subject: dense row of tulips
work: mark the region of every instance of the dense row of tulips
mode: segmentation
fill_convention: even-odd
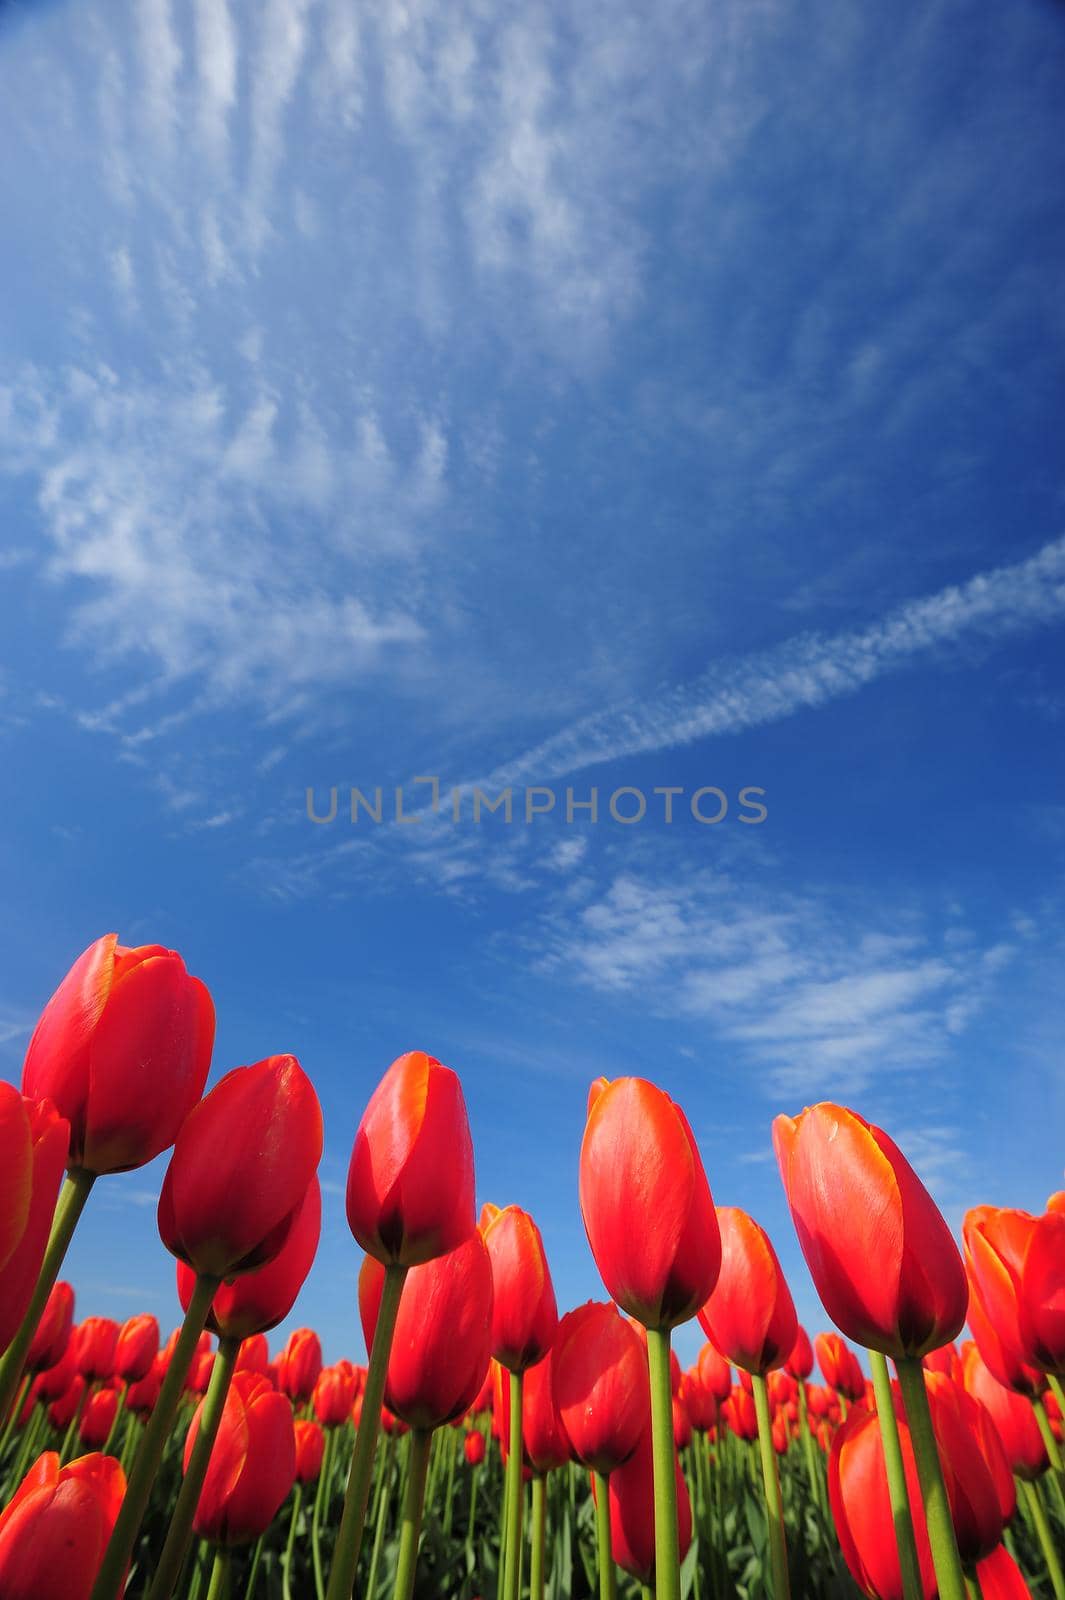
[[[865,1594],[872,1600],[1064,1600],[1065,1484],[1061,1450],[1065,1331],[1065,1195],[1053,1195],[1043,1215],[979,1206],[965,1217],[962,1251],[904,1156],[884,1132],[841,1106],[822,1104],[774,1123],[774,1147],[800,1246],[834,1331],[807,1338],[769,1237],[742,1209],[715,1206],[693,1134],[681,1109],[653,1084],[631,1077],[593,1084],[579,1160],[579,1208],[608,1297],[559,1314],[542,1240],[533,1218],[516,1206],[475,1208],[473,1151],[459,1078],[424,1052],[401,1055],[375,1089],[355,1134],[346,1194],[347,1222],[364,1253],[357,1298],[369,1365],[324,1364],[317,1334],[302,1328],[272,1360],[266,1334],[290,1315],[319,1245],[322,1118],[314,1088],[292,1055],[234,1069],[205,1094],[215,1029],[211,996],[174,951],[124,948],[108,935],[83,953],[46,1007],[28,1048],[21,1089],[0,1085],[0,1600],[115,1600],[121,1594],[380,1600],[381,1595],[546,1600],[633,1592],[663,1600]],[[172,1147],[157,1211],[161,1240],[175,1258],[183,1322],[163,1345],[154,1317],[74,1319],[74,1290],[59,1277],[72,1234],[98,1177],[140,1166]],[[708,1342],[686,1372],[671,1348],[672,1329],[697,1317]],[[848,1340],[868,1352],[869,1379]]]

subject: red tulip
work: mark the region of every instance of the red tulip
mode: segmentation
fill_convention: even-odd
[[[850,1401],[859,1402],[865,1398],[865,1379],[857,1358],[838,1334],[828,1332],[816,1335],[814,1344],[818,1362],[827,1384]]]
[[[49,1408],[48,1415],[52,1427],[57,1430],[66,1430],[82,1406],[88,1385],[82,1375],[76,1374],[66,1389],[56,1397]]]
[[[697,1362],[697,1369],[700,1379],[711,1392],[719,1404],[726,1400],[732,1388],[732,1375],[730,1365],[721,1354],[712,1344],[708,1343],[702,1347]]]
[[[114,1354],[113,1369],[115,1376],[127,1383],[139,1381],[147,1375],[159,1350],[160,1334],[157,1320],[153,1315],[141,1314],[128,1319],[119,1331]]]
[[[101,1450],[107,1442],[118,1410],[119,1396],[117,1389],[105,1386],[91,1394],[83,1410],[78,1429],[79,1437],[88,1450]]]
[[[926,1374],[926,1384],[931,1417],[942,1464],[959,1551],[963,1563],[970,1564],[990,1553],[1001,1540],[1004,1522],[1014,1507],[1013,1483],[1003,1450],[986,1410],[952,1380],[940,1374]]]
[[[274,1260],[283,1247],[304,1202],[322,1152],[322,1117],[315,1091],[293,1056],[277,1056],[229,1072],[190,1114],[182,1128],[163,1183],[158,1215],[160,1234],[169,1251],[203,1275],[220,1279],[233,1277]]]
[[[109,1378],[114,1372],[116,1348],[120,1329],[118,1323],[112,1319],[103,1317],[89,1317],[74,1330],[74,1339],[77,1369],[89,1381]]]
[[[980,1313],[991,1323],[1008,1359],[1019,1366],[1065,1376],[1065,1213],[1054,1209],[1037,1218],[1024,1211],[982,1206],[968,1212],[963,1226],[966,1260],[974,1297],[979,1303],[977,1318],[971,1327],[987,1363],[995,1372],[995,1363],[983,1344]]]
[[[155,1359],[147,1375],[142,1379],[131,1384],[126,1392],[125,1405],[127,1410],[146,1416],[154,1409],[165,1374],[165,1362],[161,1353]]]
[[[296,1404],[310,1400],[323,1365],[321,1343],[316,1332],[309,1328],[293,1330],[279,1359],[278,1382],[277,1387]]]
[[[343,1424],[350,1416],[356,1397],[357,1385],[354,1372],[347,1363],[323,1368],[315,1385],[312,1400],[313,1408],[319,1421],[324,1426],[334,1427]]]
[[[648,1424],[650,1405],[647,1353],[631,1323],[621,1316],[613,1304],[590,1301],[561,1318],[553,1353],[553,1376],[555,1400],[575,1457],[589,1469],[608,1475],[634,1452]]]
[[[76,1348],[72,1337],[60,1359],[53,1367],[42,1371],[34,1382],[39,1398],[43,1400],[54,1400],[67,1391],[77,1374]]]
[[[1032,1600],[1031,1593],[1016,1563],[1004,1545],[999,1545],[997,1549],[978,1563],[975,1569],[981,1600]]]
[[[0,1516],[0,1592],[6,1600],[87,1600],[112,1529],[126,1488],[121,1466],[113,1458],[90,1454],[61,1467],[55,1451],[39,1457]]]
[[[792,1297],[767,1234],[747,1213],[736,1207],[717,1207],[721,1246],[721,1268],[715,1289],[698,1314],[700,1325],[718,1349],[735,1365],[751,1373],[764,1374],[790,1355],[797,1337],[797,1320]]]
[[[748,1442],[752,1442],[758,1438],[758,1427],[756,1410],[753,1395],[741,1386],[736,1385],[720,1408],[721,1419],[735,1436]]]
[[[981,1357],[975,1344],[967,1344],[961,1363],[962,1380],[967,1391],[983,1404],[994,1422],[1012,1472],[1028,1482],[1045,1472],[1048,1465],[1048,1457],[1031,1402],[1024,1396],[1002,1385],[993,1375]]]
[[[957,1349],[953,1342],[949,1342],[937,1349],[929,1352],[923,1357],[923,1365],[927,1371],[942,1373],[957,1382],[961,1382],[961,1363]]]
[[[797,1325],[796,1341],[785,1365],[786,1371],[797,1380],[804,1381],[810,1377],[813,1369],[814,1357],[809,1337],[806,1331],[801,1325]]]
[[[571,1457],[570,1442],[563,1426],[555,1396],[554,1370],[556,1354],[554,1347],[545,1358],[526,1372],[523,1386],[522,1441],[524,1455],[535,1474],[544,1475],[567,1464]]]
[[[720,1263],[720,1238],[713,1203],[695,1140],[683,1112],[657,1087],[639,1078],[621,1078],[608,1085],[604,1079],[593,1085],[580,1159],[580,1201],[583,1219],[598,1270],[613,1300],[647,1327],[670,1328],[694,1316],[713,1291]]]
[[[203,1091],[209,1068],[214,1036],[214,1008],[205,985],[187,973],[181,956],[160,946],[122,947],[112,933],[94,942],[75,963],[43,1011],[27,1050],[22,1079],[23,1092],[37,1099],[48,1097],[70,1124],[68,1165],[99,1174],[140,1167],[171,1146]]]
[[[473,1149],[459,1077],[426,1053],[417,1051],[400,1056],[385,1074],[367,1106],[355,1138],[347,1184],[347,1217],[353,1236],[365,1251],[384,1264],[418,1265],[452,1251],[467,1240],[475,1228]]]
[[[297,1482],[308,1483],[317,1480],[321,1470],[324,1452],[324,1434],[318,1423],[310,1420],[295,1420],[294,1425],[294,1434]]]
[[[25,1099],[5,1082],[0,1085],[0,1201],[11,1208],[0,1224],[0,1351],[4,1350],[14,1337],[28,1309],[42,1264],[67,1155],[70,1126],[50,1101]]]
[[[232,1281],[220,1285],[214,1296],[206,1326],[217,1335],[241,1340],[255,1333],[266,1333],[289,1315],[311,1267],[318,1247],[321,1225],[321,1198],[319,1181],[315,1176],[309,1184],[284,1244],[276,1257],[267,1264]],[[177,1264],[177,1288],[183,1309],[187,1310],[195,1287],[196,1273],[180,1260]]]
[[[767,1393],[770,1404],[773,1408],[797,1404],[798,1394],[798,1384],[785,1369],[777,1369],[767,1376]]]
[[[227,1398],[194,1518],[194,1531],[202,1537],[224,1545],[247,1544],[264,1534],[292,1488],[296,1471],[295,1437],[290,1403],[260,1375],[244,1372],[235,1374]],[[187,1470],[203,1407],[195,1415],[186,1440],[184,1463]]]
[[[633,1454],[609,1476],[609,1502],[612,1546],[614,1558],[623,1569],[642,1583],[651,1582],[655,1561],[654,1497],[651,1430],[648,1426]],[[678,1461],[675,1457],[680,1557],[684,1557],[691,1542],[692,1532],[691,1508],[686,1483]]]
[[[476,1430],[472,1430],[466,1433],[464,1440],[464,1452],[467,1463],[472,1467],[481,1464],[485,1458],[486,1448],[483,1434]]]
[[[508,1206],[491,1217],[483,1235],[491,1263],[493,1294],[491,1353],[502,1365],[512,1372],[522,1372],[542,1359],[552,1345],[558,1326],[556,1300],[540,1233],[532,1218],[516,1206]]]
[[[712,1391],[702,1382],[696,1367],[683,1374],[680,1395],[684,1402],[694,1430],[706,1433],[716,1425],[718,1411],[718,1403]]]
[[[266,1377],[269,1365],[269,1344],[263,1333],[255,1333],[245,1338],[240,1344],[234,1367],[234,1372],[247,1371]]]
[[[681,1396],[678,1394],[673,1396],[672,1402],[673,1420],[673,1433],[675,1448],[679,1451],[683,1451],[691,1444],[692,1436],[692,1423],[685,1404]]]
[[[56,1283],[51,1291],[27,1354],[26,1370],[32,1373],[43,1372],[61,1360],[69,1344],[72,1332],[75,1301],[74,1291],[71,1284],[61,1281]]]
[[[485,1242],[476,1230],[458,1249],[411,1269],[403,1286],[386,1376],[385,1395],[386,1406],[411,1427],[431,1430],[465,1413],[483,1383],[489,1360],[493,1301],[492,1271]],[[386,1269],[373,1256],[366,1256],[359,1277],[359,1307],[367,1349],[372,1348]]]
[[[830,1504],[844,1558],[852,1577],[869,1600],[903,1600],[903,1588],[878,1419],[862,1407],[854,1406],[836,1434],[829,1453],[828,1482]],[[924,1600],[934,1600],[937,1590],[913,1449],[907,1424],[900,1417],[898,1427],[911,1508]]]
[[[964,1323],[968,1297],[965,1272],[951,1233],[924,1186],[888,1134],[846,1109],[827,1102],[804,1111],[797,1119],[779,1115],[773,1125],[774,1144],[787,1198],[805,1259],[827,1312],[847,1337],[893,1357],[920,1356],[955,1337]]]

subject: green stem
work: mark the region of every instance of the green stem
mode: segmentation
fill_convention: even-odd
[[[59,1455],[60,1465],[66,1464],[82,1415],[90,1394],[91,1384],[86,1381],[78,1400],[73,1414],[66,1430],[60,1448]]]
[[[531,1491],[532,1501],[530,1578],[529,1600],[544,1600],[546,1509],[546,1478],[541,1474],[533,1478]]]
[[[520,1555],[521,1551],[523,1498],[522,1489],[523,1435],[523,1373],[511,1371],[509,1378],[510,1422],[505,1492],[506,1508],[506,1567],[503,1592],[504,1600],[519,1600],[520,1588]]]
[[[33,1451],[47,1418],[47,1404],[39,1401],[35,1406],[33,1413],[23,1432],[23,1436],[10,1473],[8,1477],[4,1500],[9,1499],[14,1489],[18,1487],[24,1475],[28,1461]]]
[[[647,1335],[650,1387],[655,1512],[656,1592],[657,1600],[680,1600],[680,1567],[670,1357],[670,1330],[648,1328]]]
[[[28,1390],[32,1381],[31,1375],[27,1374],[20,1379],[16,1398],[8,1413],[6,1422],[0,1435],[0,1457],[5,1452],[16,1422],[24,1406]]]
[[[296,1484],[287,1540],[282,1565],[282,1588],[283,1600],[291,1600],[291,1568],[297,1524],[302,1504],[304,1486],[301,1482]]]
[[[359,1423],[351,1464],[342,1517],[330,1571],[326,1600],[350,1600],[362,1539],[388,1361],[403,1284],[408,1268],[395,1264],[386,1267]]]
[[[1065,1419],[1065,1385],[1063,1385],[1061,1378],[1054,1374],[1048,1372],[1047,1376],[1050,1387],[1055,1396],[1062,1414]]]
[[[96,1175],[77,1168],[69,1171],[60,1190],[48,1242],[32,1298],[17,1332],[0,1360],[0,1416],[5,1416],[20,1382],[27,1353],[64,1260],[72,1237],[95,1181]]]
[[[473,1547],[475,1528],[477,1500],[481,1467],[480,1463],[474,1465],[471,1472],[470,1501],[466,1543],[467,1551],[471,1552]]]
[[[192,1535],[192,1525],[226,1402],[239,1348],[239,1340],[222,1338],[211,1369],[211,1376],[200,1414],[199,1425],[157,1568],[147,1600],[168,1600],[177,1584]]]
[[[923,1589],[903,1457],[887,1361],[882,1352],[870,1350],[869,1354],[889,1490],[889,1496],[899,1558],[904,1600],[923,1600]]]
[[[763,1374],[757,1373],[751,1375],[758,1427],[759,1443],[765,1500],[774,1596],[776,1600],[790,1600],[790,1588],[787,1553],[779,1479],[772,1433],[772,1426],[766,1381]]]
[[[805,1466],[810,1488],[812,1502],[819,1511],[823,1512],[823,1483],[815,1461],[813,1436],[810,1429],[805,1381],[800,1381],[798,1385],[798,1416]]]
[[[449,1427],[441,1432],[441,1436],[444,1440],[447,1453],[447,1469],[445,1491],[445,1508],[443,1522],[443,1532],[445,1537],[450,1537],[453,1518],[453,1504],[456,1452],[459,1436],[457,1428]]]
[[[389,1488],[394,1440],[390,1433],[386,1438],[381,1460],[380,1472],[373,1512],[374,1536],[369,1571],[365,1589],[367,1600],[371,1600],[376,1591],[378,1573],[385,1532],[388,1524],[389,1498]]]
[[[228,1550],[224,1547],[219,1547],[216,1553],[206,1600],[225,1600],[229,1590],[229,1571],[230,1563]]]
[[[128,1471],[136,1440],[136,1430],[139,1426],[136,1414],[132,1412],[127,1412],[126,1426],[120,1459],[120,1464],[124,1476],[128,1478]]]
[[[256,1591],[259,1571],[265,1538],[265,1534],[261,1534],[255,1545],[247,1583],[244,1595],[244,1600],[252,1600]]]
[[[413,1595],[428,1465],[433,1436],[431,1431],[416,1429],[411,1433],[411,1449],[402,1510],[400,1540],[394,1590],[394,1600],[410,1600]]]
[[[939,1600],[966,1600],[965,1583],[926,1392],[924,1370],[918,1358],[905,1357],[895,1360],[921,1487],[930,1546],[939,1590]]]
[[[120,1386],[114,1416],[101,1454],[107,1455],[111,1454],[113,1445],[120,1426],[123,1413],[123,1409],[128,1386],[127,1382],[122,1382]]]
[[[1051,1468],[1060,1475],[1063,1471],[1063,1460],[1060,1448],[1052,1430],[1042,1397],[1036,1397],[1032,1402],[1033,1408]]]
[[[607,1474],[594,1472],[595,1492],[595,1512],[600,1600],[616,1600],[616,1569],[613,1555],[609,1503],[609,1479]]]
[[[1035,1528],[1037,1537],[1046,1565],[1056,1600],[1065,1600],[1065,1579],[1052,1532],[1042,1502],[1035,1484],[1026,1480],[1018,1479],[1025,1502]]]
[[[91,1600],[117,1600],[140,1528],[197,1343],[204,1327],[220,1280],[202,1275],[197,1278],[185,1318],[154,1408],[148,1420],[135,1457],[124,1498],[91,1594]],[[212,1589],[216,1574],[212,1573]]]
[[[325,1592],[320,1542],[321,1524],[328,1483],[331,1477],[336,1429],[332,1427],[325,1429],[325,1444],[322,1466],[317,1486],[312,1517],[311,1534],[312,1559],[316,1596],[316,1600],[324,1600]]]

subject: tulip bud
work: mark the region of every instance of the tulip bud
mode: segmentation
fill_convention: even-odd
[[[878,1600],[903,1600],[903,1587],[878,1418],[855,1405],[832,1441],[828,1465],[829,1498],[840,1546],[849,1571],[863,1593]],[[907,1424],[899,1417],[898,1427],[915,1537],[924,1600],[934,1600],[937,1588],[913,1449]]]
[[[94,942],[77,960],[43,1011],[29,1045],[23,1070],[23,1092],[38,1100],[47,1096],[70,1123],[68,1165],[97,1174],[141,1167],[174,1143],[182,1124],[202,1094],[209,1068],[214,1036],[214,1008],[205,985],[187,973],[181,956],[160,946],[122,947],[111,933]]]
[[[290,1336],[278,1364],[278,1388],[296,1404],[304,1403],[310,1399],[323,1366],[321,1344],[317,1334],[312,1329],[296,1329]]]
[[[553,1352],[554,1397],[575,1457],[588,1469],[608,1475],[634,1452],[649,1422],[650,1400],[646,1351],[631,1323],[621,1316],[613,1304],[591,1301],[562,1317]]]
[[[720,1351],[736,1366],[750,1373],[763,1375],[791,1354],[797,1335],[797,1320],[792,1298],[769,1238],[753,1219],[737,1207],[718,1207],[717,1214],[721,1245],[721,1270],[713,1292],[698,1314],[700,1325]]]
[[[1026,1481],[1033,1481],[1045,1471],[1049,1463],[1046,1449],[1031,1402],[1024,1396],[1002,1385],[993,1375],[982,1359],[975,1344],[969,1343],[965,1348],[961,1363],[962,1379],[966,1390],[986,1408],[994,1423],[1012,1472]]]
[[[75,1301],[74,1290],[70,1284],[60,1280],[52,1289],[27,1354],[26,1370],[33,1373],[43,1372],[61,1360],[68,1346],[72,1332]]]
[[[522,1442],[524,1457],[535,1474],[542,1476],[567,1464],[570,1459],[570,1443],[562,1424],[554,1392],[554,1366],[555,1352],[553,1348],[543,1360],[527,1370],[524,1377],[522,1403]]]
[[[458,1249],[410,1269],[403,1286],[386,1375],[385,1400],[388,1408],[411,1427],[431,1430],[465,1413],[484,1381],[489,1362],[493,1303],[492,1270],[484,1240],[476,1230]],[[372,1256],[365,1257],[359,1279],[359,1307],[367,1348],[372,1348],[386,1269]]]
[[[452,1251],[469,1238],[475,1227],[473,1152],[465,1104],[457,1074],[421,1051],[401,1055],[385,1074],[367,1106],[355,1138],[347,1184],[347,1218],[353,1235],[363,1249],[383,1264],[417,1265]]]
[[[116,1520],[125,1489],[123,1470],[115,1459],[91,1453],[61,1468],[58,1453],[47,1452],[34,1464],[0,1516],[0,1592],[6,1600],[88,1600],[104,1550]]]
[[[544,1358],[554,1339],[558,1322],[553,1286],[539,1230],[531,1217],[516,1206],[508,1206],[492,1217],[483,1235],[491,1262],[493,1289],[492,1332],[492,1356],[511,1372],[522,1372]]]
[[[700,1379],[713,1395],[719,1404],[728,1398],[732,1388],[732,1377],[730,1365],[712,1343],[706,1343],[701,1349],[697,1363],[697,1369]]]
[[[137,1382],[147,1375],[159,1350],[159,1329],[157,1320],[153,1315],[141,1314],[128,1319],[122,1326],[118,1334],[114,1355],[113,1370],[116,1377],[127,1383]]]
[[[336,1366],[323,1368],[315,1385],[312,1400],[313,1408],[319,1421],[323,1426],[336,1427],[346,1422],[351,1414],[356,1398],[356,1380],[354,1371],[348,1366],[340,1364]]]
[[[158,1211],[160,1235],[169,1251],[205,1277],[227,1279],[267,1264],[280,1253],[304,1202],[322,1153],[322,1118],[317,1096],[294,1056],[278,1056],[229,1072],[194,1109],[181,1129],[164,1181]]]
[[[593,1084],[580,1159],[580,1201],[583,1219],[598,1270],[612,1298],[646,1327],[668,1329],[694,1316],[713,1291],[720,1264],[720,1237],[711,1195],[695,1141],[683,1112],[657,1087],[639,1078],[621,1078],[607,1085]]]
[[[321,1470],[324,1452],[324,1434],[318,1423],[310,1420],[296,1420],[294,1424],[294,1434],[296,1467],[295,1472],[297,1481],[304,1484],[317,1480]]]
[[[814,1357],[809,1337],[806,1331],[801,1325],[797,1325],[796,1341],[785,1365],[786,1371],[798,1381],[804,1381],[810,1377],[813,1369]]]
[[[609,1477],[609,1501],[612,1549],[615,1560],[623,1569],[642,1583],[647,1584],[653,1577],[655,1562],[654,1494],[651,1430],[648,1426],[633,1454]],[[679,1462],[675,1457],[680,1557],[685,1557],[692,1538],[692,1516],[687,1487]]]
[[[0,1353],[10,1344],[25,1317],[36,1286],[48,1240],[67,1153],[69,1126],[49,1100],[24,1099],[12,1086],[0,1082],[0,1204],[11,1208],[0,1223]]]
[[[974,1293],[1012,1362],[1059,1376],[1065,1375],[1065,1315],[1060,1311],[1065,1288],[1065,1212],[1054,1209],[1038,1217],[1022,1211],[982,1206],[968,1212],[963,1226],[966,1260]],[[981,1342],[981,1331],[976,1321],[972,1329],[988,1365],[993,1365]]]
[[[802,1251],[825,1309],[844,1334],[865,1346],[896,1358],[922,1355],[957,1336],[965,1320],[968,1297],[964,1267],[947,1225],[910,1165],[886,1133],[843,1107],[825,1102],[803,1111],[797,1119],[778,1115],[773,1125],[773,1139],[784,1187]]]
[[[729,1396],[720,1409],[721,1418],[735,1436],[747,1442],[752,1442],[758,1438],[757,1415],[753,1395],[741,1385],[737,1385],[732,1390]]]
[[[102,1450],[108,1439],[118,1410],[119,1398],[118,1391],[111,1387],[102,1387],[91,1394],[83,1409],[78,1430],[80,1440],[88,1450]]]
[[[249,1544],[266,1531],[292,1488],[296,1472],[295,1436],[290,1403],[259,1374],[244,1372],[233,1375],[192,1525],[199,1536],[227,1546]],[[203,1408],[197,1411],[186,1440],[184,1462],[187,1472]]]
[[[119,1324],[111,1318],[89,1317],[74,1330],[74,1337],[77,1367],[82,1376],[91,1381],[109,1378],[114,1372],[116,1348],[119,1334]]]
[[[464,1443],[464,1452],[466,1461],[471,1467],[479,1465],[484,1461],[486,1450],[484,1436],[478,1430],[472,1430],[465,1434]]]
[[[838,1334],[827,1332],[816,1335],[814,1342],[818,1363],[828,1385],[851,1402],[863,1401],[865,1394],[865,1378],[856,1356]]]

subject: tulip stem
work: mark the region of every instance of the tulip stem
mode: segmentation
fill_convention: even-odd
[[[522,1478],[523,1450],[523,1373],[511,1371],[509,1377],[510,1422],[505,1485],[506,1527],[506,1560],[503,1592],[504,1600],[519,1600],[521,1577],[523,1491]]]
[[[148,1595],[148,1600],[169,1600],[178,1581],[191,1537],[193,1520],[200,1497],[230,1386],[240,1341],[222,1337],[213,1363],[210,1380],[200,1413],[196,1435],[159,1561]]]
[[[530,1577],[529,1600],[544,1600],[544,1572],[546,1513],[546,1478],[539,1474],[533,1478],[531,1490],[532,1504]]]
[[[123,1381],[120,1385],[113,1419],[105,1442],[102,1448],[102,1454],[107,1455],[111,1454],[113,1445],[121,1423],[124,1404],[128,1388],[128,1383]]]
[[[331,1426],[325,1430],[325,1442],[322,1465],[317,1486],[312,1516],[311,1533],[312,1558],[316,1596],[316,1600],[324,1600],[325,1593],[320,1544],[321,1524],[328,1483],[331,1477],[336,1429]]]
[[[889,1496],[898,1552],[903,1588],[904,1600],[923,1600],[923,1589],[903,1457],[887,1361],[882,1352],[870,1350],[869,1355],[889,1490]]]
[[[265,1539],[265,1534],[261,1534],[255,1544],[248,1578],[243,1600],[252,1600],[256,1591],[262,1555]]]
[[[72,1237],[97,1176],[78,1167],[68,1172],[59,1193],[49,1238],[32,1298],[18,1330],[0,1361],[0,1416],[6,1416],[21,1379],[27,1353],[64,1260]]]
[[[390,1484],[394,1436],[388,1433],[385,1439],[372,1515],[374,1526],[374,1535],[368,1576],[365,1587],[366,1597],[372,1597],[376,1592],[376,1583],[385,1531],[387,1527],[390,1495]]]
[[[363,1534],[387,1368],[402,1289],[408,1268],[393,1262],[386,1267],[359,1423],[350,1469],[342,1517],[331,1566],[326,1600],[350,1600]]]
[[[453,1518],[453,1505],[455,1470],[458,1439],[458,1431],[450,1426],[442,1436],[447,1453],[447,1470],[445,1492],[445,1509],[443,1523],[443,1532],[445,1537],[450,1537]]]
[[[923,1366],[918,1358],[903,1357],[895,1360],[920,1481],[930,1546],[941,1600],[966,1600],[965,1582],[928,1402]]]
[[[28,1461],[36,1444],[47,1417],[47,1404],[38,1401],[26,1426],[7,1479],[6,1490],[1,1498],[5,1503],[20,1483]]]
[[[600,1600],[616,1600],[616,1570],[613,1556],[609,1501],[609,1479],[607,1474],[595,1472],[594,1477],[599,1590]]]
[[[765,1499],[774,1600],[790,1600],[790,1588],[787,1551],[779,1480],[766,1381],[762,1373],[753,1373],[752,1385],[758,1428],[758,1435]]]
[[[282,1590],[283,1600],[291,1600],[291,1568],[295,1542],[296,1529],[302,1505],[304,1485],[297,1482],[294,1494],[287,1541],[282,1563]]]
[[[148,1420],[135,1457],[123,1501],[91,1594],[91,1600],[116,1600],[139,1533],[147,1504],[198,1341],[203,1331],[220,1279],[200,1274],[196,1280],[186,1315],[154,1408]],[[212,1573],[212,1590],[216,1574]]]
[[[427,1474],[433,1435],[430,1430],[414,1429],[411,1435],[411,1447],[401,1517],[401,1530],[394,1589],[394,1600],[410,1600],[413,1595]]]
[[[1036,1532],[1056,1600],[1065,1600],[1065,1579],[1052,1532],[1036,1485],[1028,1480],[1017,1479]]]
[[[90,1395],[91,1383],[87,1381],[83,1385],[82,1390],[66,1430],[60,1448],[59,1455],[60,1465],[65,1464],[82,1417],[83,1412]]]
[[[216,1553],[206,1600],[226,1600],[229,1590],[229,1572],[230,1568],[229,1551],[224,1547],[219,1547]]]
[[[471,1473],[469,1512],[466,1543],[467,1551],[472,1551],[475,1531],[477,1500],[481,1467],[481,1463],[474,1463]]]
[[[675,1455],[673,1420],[669,1329],[647,1328],[647,1337],[650,1388],[655,1516],[656,1600],[680,1600],[680,1568]]]
[[[1051,1467],[1059,1476],[1063,1471],[1063,1461],[1060,1449],[1052,1430],[1043,1400],[1038,1396],[1033,1399],[1032,1404],[1036,1419],[1047,1453]]]
[[[27,1374],[20,1379],[15,1400],[8,1413],[0,1440],[0,1457],[5,1453],[12,1431],[25,1403],[26,1396],[32,1380],[31,1375]]]

